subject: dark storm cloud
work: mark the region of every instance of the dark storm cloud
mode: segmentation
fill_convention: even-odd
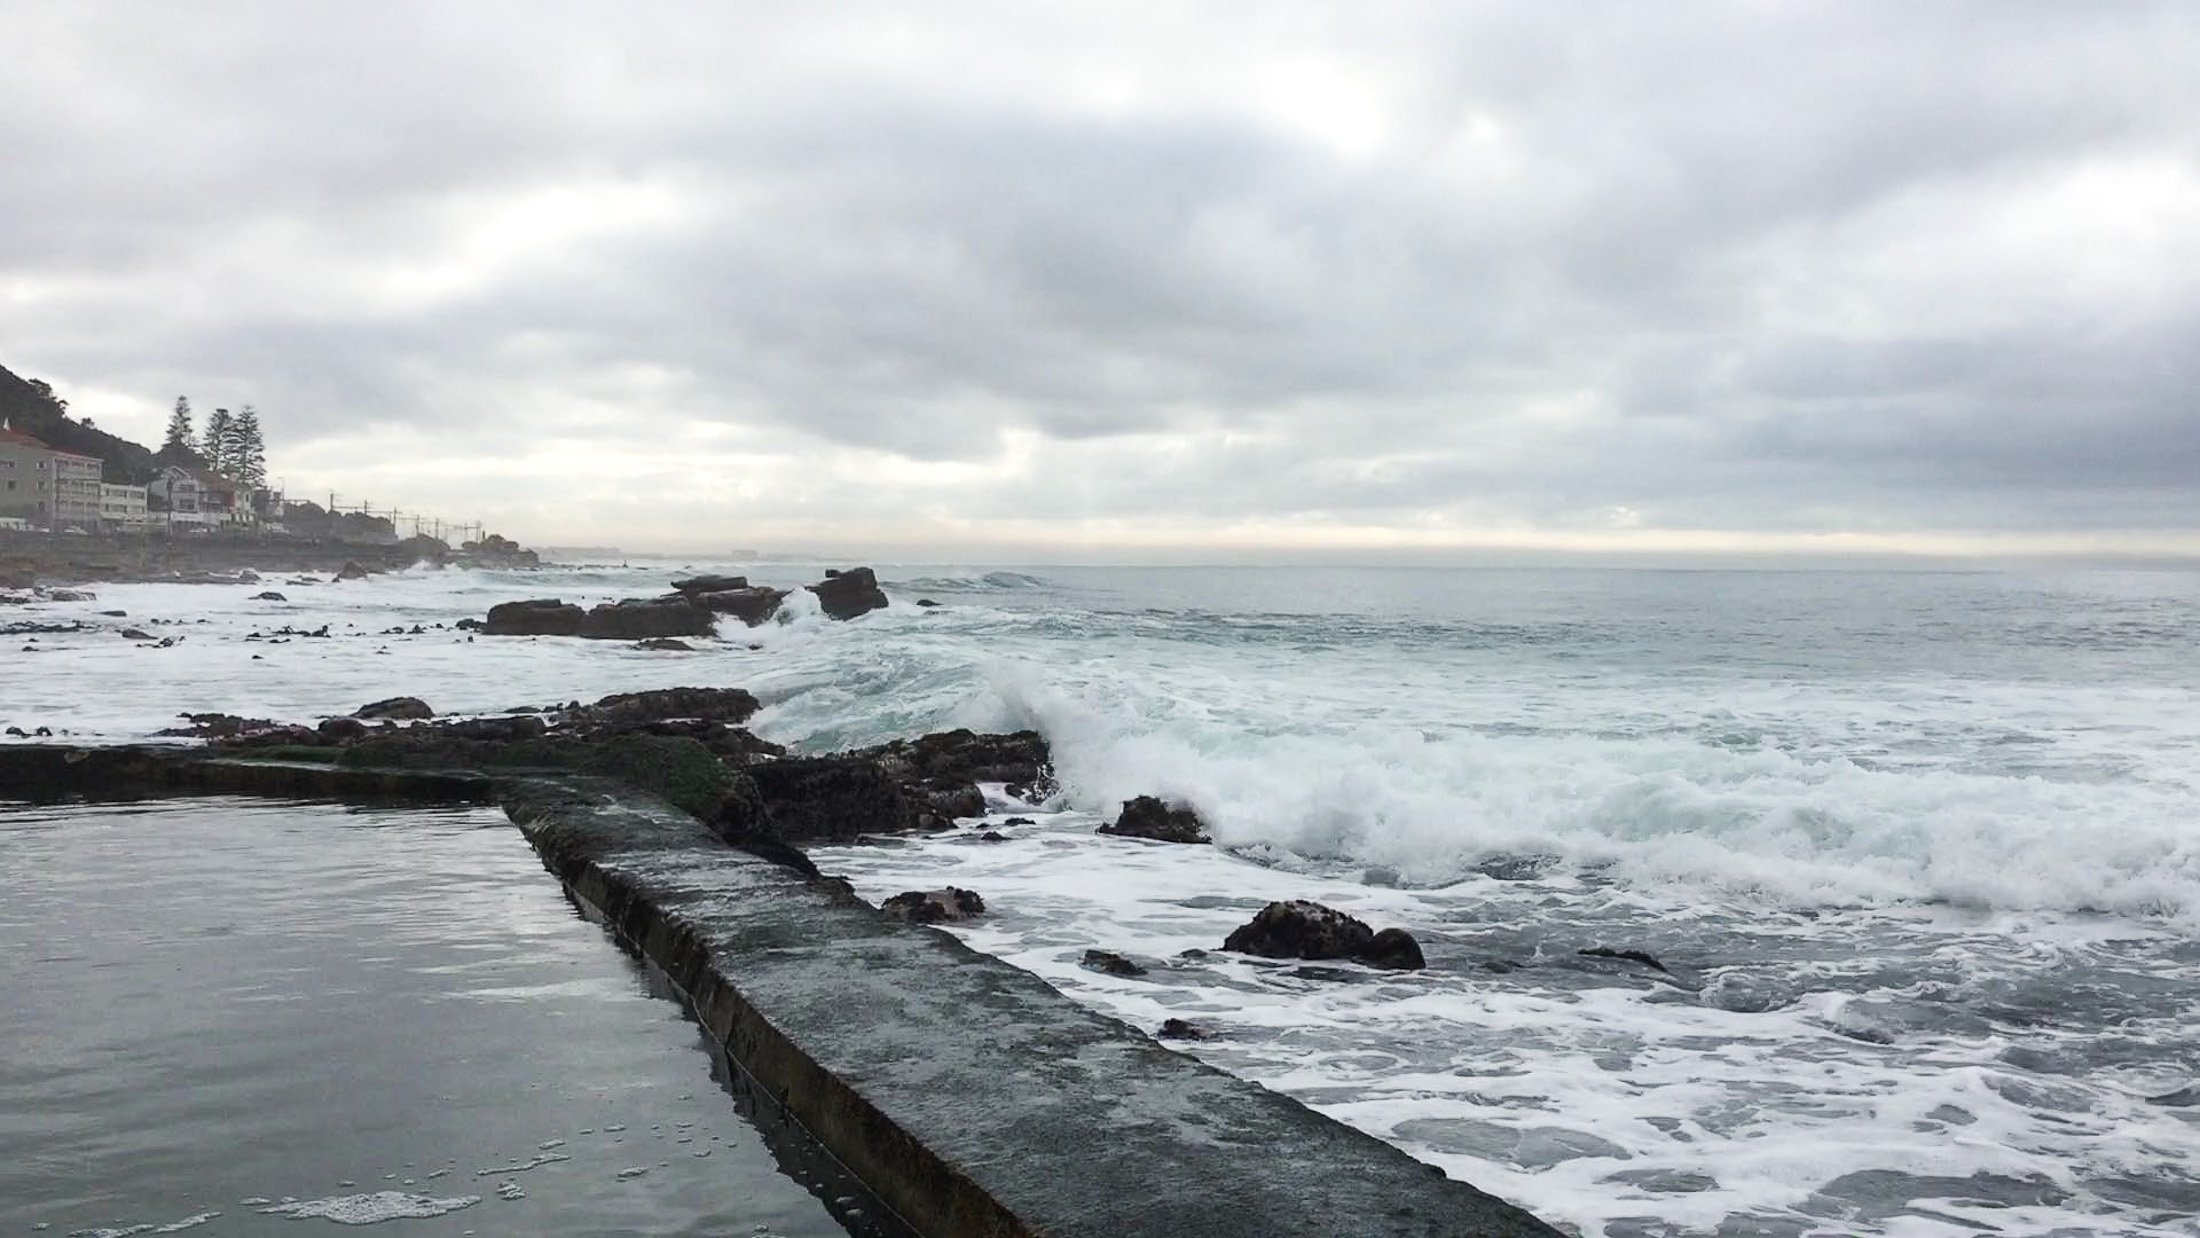
[[[212,5],[184,13],[55,3],[0,15],[24,68],[0,82],[0,329],[8,365],[158,405],[179,389],[256,400],[295,441],[392,424],[455,450],[544,429],[611,454],[725,431],[794,465],[809,452],[1003,470],[959,507],[964,516],[1549,528],[2193,528],[2200,249],[2200,19],[2182,4],[1411,8],[874,8]],[[932,493],[914,465],[875,485],[881,514]]]

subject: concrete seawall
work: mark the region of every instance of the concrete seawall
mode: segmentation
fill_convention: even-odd
[[[167,794],[258,794],[297,798],[401,798],[501,803],[568,889],[677,986],[706,1030],[781,1109],[918,1232],[940,1238],[1046,1235],[1062,1238],[1513,1237],[1559,1233],[1530,1216],[1290,1100],[1162,1047],[1137,1029],[1079,1006],[1030,974],[971,950],[946,933],[888,921],[854,895],[724,846],[695,818],[639,793],[592,781],[348,769],[155,750],[0,747],[0,798],[129,798]]]

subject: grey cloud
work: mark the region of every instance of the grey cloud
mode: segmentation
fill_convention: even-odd
[[[1881,312],[1873,330],[1808,330],[1774,311],[1859,261],[1930,240],[1904,204],[1929,197],[1940,227],[2087,162],[2150,159],[2200,180],[2200,20],[2182,5],[1777,6],[1340,10],[1279,5],[1265,34],[1219,12],[1182,17],[1150,47],[1115,9],[844,10],[828,17],[746,6],[650,8],[231,5],[155,20],[125,5],[14,10],[0,31],[41,54],[0,92],[0,135],[23,174],[0,181],[0,284],[34,291],[0,307],[11,367],[165,399],[176,391],[237,391],[302,439],[367,421],[508,434],[534,399],[587,393],[636,366],[672,377],[632,405],[655,425],[724,422],[927,462],[988,461],[1017,432],[1109,464],[1107,475],[1020,478],[971,507],[1010,516],[1528,521],[1566,528],[1615,505],[1671,527],[2194,527],[2197,281],[2161,276],[2169,295],[2081,305],[2044,288],[1999,326],[1929,329],[1935,287],[1890,276],[1835,291]],[[413,265],[468,261],[453,239],[512,193],[646,184],[675,200],[665,219],[549,243],[457,290],[407,303],[374,280]],[[1291,101],[1226,86],[1263,59],[1328,58],[1340,75],[1397,100],[1375,153],[1337,150],[1262,108]],[[1090,62],[1120,71],[1135,107],[1083,104],[1043,71],[1058,62],[1065,81]],[[1228,431],[1245,437],[1183,458],[1140,445]]]

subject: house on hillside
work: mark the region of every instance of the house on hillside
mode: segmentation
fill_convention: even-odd
[[[99,523],[101,460],[53,448],[37,438],[13,429],[12,422],[0,421],[0,516],[48,528],[96,529]]]
[[[200,483],[195,469],[183,465],[171,464],[164,466],[148,487],[148,512],[154,523],[173,532],[192,531],[211,527],[201,506]]]
[[[0,518],[25,521],[40,526],[48,524],[53,495],[52,453],[40,440],[14,430],[8,423],[0,422]]]

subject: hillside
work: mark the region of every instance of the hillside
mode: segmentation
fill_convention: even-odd
[[[69,417],[62,406],[18,375],[0,366],[0,417],[9,420],[15,430],[32,435],[59,449],[100,458],[103,462],[103,479],[109,483],[144,484],[158,471],[154,453],[142,445],[85,425]]]

